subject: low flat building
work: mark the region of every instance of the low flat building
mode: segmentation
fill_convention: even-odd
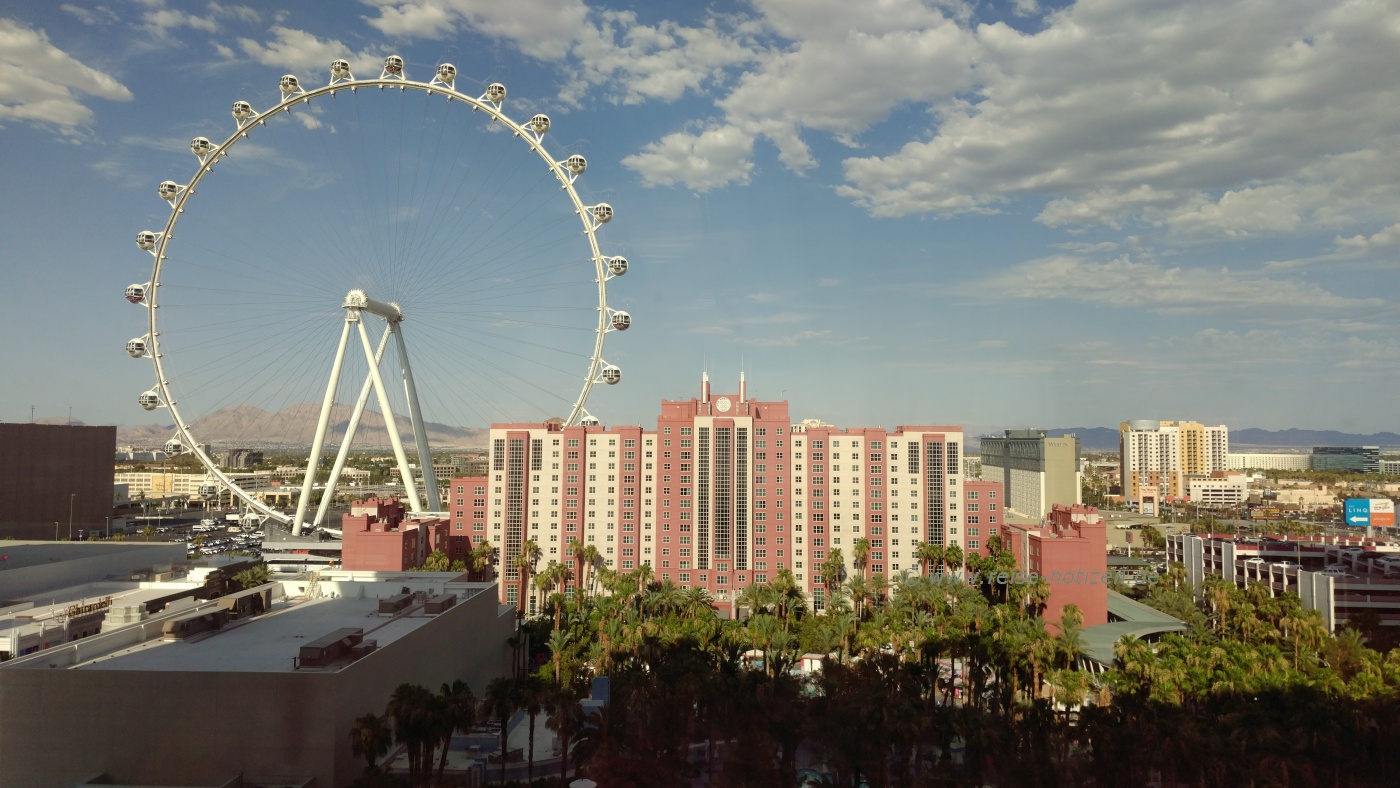
[[[1249,489],[1248,479],[1243,473],[1226,471],[1216,471],[1206,476],[1192,476],[1187,479],[1188,500],[1201,507],[1210,508],[1227,508],[1241,505],[1248,501]]]
[[[1184,564],[1189,580],[1199,591],[1208,575],[1216,575],[1237,586],[1265,585],[1273,596],[1293,592],[1301,598],[1304,609],[1319,610],[1328,628],[1336,628],[1350,620],[1375,616],[1382,626],[1400,626],[1400,577],[1387,572],[1383,560],[1400,556],[1400,545],[1361,537],[1284,537],[1238,538],[1232,534],[1180,534],[1167,536],[1168,560]],[[1330,566],[1336,574],[1321,571]]]
[[[1231,453],[1227,455],[1228,469],[1233,470],[1250,471],[1273,470],[1298,471],[1311,469],[1311,456],[1307,453]]]
[[[480,697],[491,679],[508,674],[514,612],[498,604],[492,585],[459,583],[448,573],[361,574],[324,581],[300,581],[303,595],[286,598],[279,583],[242,593],[266,595],[270,609],[260,616],[256,605],[243,608],[254,615],[234,616],[217,600],[0,665],[0,784],[22,786],[71,785],[99,774],[107,785],[346,785],[362,773],[364,760],[352,754],[349,732],[354,719],[367,713],[381,714],[396,685],[409,682],[431,688],[462,678]]]

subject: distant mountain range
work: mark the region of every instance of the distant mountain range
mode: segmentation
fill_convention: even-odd
[[[239,447],[259,448],[275,446],[310,446],[321,407],[315,402],[290,405],[275,414],[246,404],[224,409],[194,421],[189,428],[198,440],[223,448]],[[425,425],[430,445],[436,449],[480,447],[486,445],[490,431],[479,428],[465,428],[430,422]],[[118,427],[118,444],[142,447],[160,447],[176,433],[174,425],[149,425]],[[388,447],[390,443],[381,413],[366,410],[357,429],[354,444],[367,447]],[[338,405],[333,408],[328,441],[336,442],[343,433],[351,413],[351,406]],[[413,440],[410,419],[396,414],[395,422],[405,444]]]
[[[223,447],[308,446],[320,411],[317,403],[303,403],[290,406],[274,414],[255,407],[244,405],[222,410],[197,420],[191,426],[199,440]],[[1316,446],[1379,446],[1383,448],[1400,447],[1400,434],[1389,432],[1359,434],[1328,430],[1232,428],[1230,432],[1230,448],[1306,449]],[[433,448],[465,448],[486,446],[490,431],[484,428],[460,427],[430,422],[425,425]],[[1045,429],[1053,437],[1071,432],[1080,438],[1082,451],[1118,451],[1118,429],[1114,427],[1069,427]],[[174,425],[149,425],[118,427],[118,444],[142,447],[158,447],[174,435]],[[357,432],[356,444],[371,447],[388,447],[390,442],[378,412],[367,411]],[[339,405],[332,413],[332,439],[342,433],[350,412],[349,406]],[[410,421],[406,416],[395,416],[405,443],[412,441]],[[983,434],[1000,434],[1001,430],[982,430],[966,436],[970,449],[977,447]],[[66,418],[38,419],[40,423],[65,424]]]
[[[1367,435],[1347,433],[1331,430],[1312,430],[1290,429],[1274,431],[1255,428],[1231,429],[1229,435],[1231,451],[1246,447],[1307,449],[1316,446],[1370,446],[1393,447],[1400,446],[1400,434],[1385,432]],[[1080,438],[1081,451],[1118,451],[1118,429],[1103,427],[1070,427],[1046,429],[1046,434],[1052,436],[1072,433]],[[969,436],[969,444],[974,440]]]

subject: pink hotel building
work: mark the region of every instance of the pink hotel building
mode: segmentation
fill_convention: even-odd
[[[713,395],[706,376],[699,397],[684,401],[663,401],[655,432],[638,427],[563,426],[556,424],[497,424],[491,428],[489,469],[485,477],[456,477],[448,483],[449,557],[462,558],[484,537],[499,550],[502,601],[517,603],[519,571],[513,563],[528,538],[542,550],[538,569],[552,561],[571,563],[566,549],[571,540],[594,546],[608,567],[624,573],[648,563],[658,579],[710,590],[722,611],[730,610],[732,597],[750,582],[769,582],[780,569],[789,568],[817,606],[825,595],[818,569],[833,548],[840,548],[850,572],[853,545],[862,536],[870,540],[867,573],[919,571],[913,548],[918,540],[967,548],[963,519],[962,429],[948,426],[902,426],[894,429],[793,425],[787,403],[749,399],[742,375],[737,393]],[[982,501],[999,498],[999,484],[980,483]],[[531,586],[526,609],[538,609],[537,590]]]

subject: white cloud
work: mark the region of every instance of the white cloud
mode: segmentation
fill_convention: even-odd
[[[220,31],[220,19],[230,19],[247,23],[258,23],[261,19],[260,14],[250,7],[241,5],[224,5],[217,2],[209,2],[204,5],[205,15],[201,15],[178,8],[169,8],[164,0],[138,0],[149,9],[141,15],[146,30],[161,39],[169,39],[170,32],[182,28],[188,28],[211,33]],[[94,13],[64,5],[63,9],[87,24],[93,24],[89,19]],[[96,10],[115,20],[115,14],[99,5]],[[183,3],[181,5],[188,6],[193,4]]]
[[[351,63],[352,71],[360,75],[378,76],[384,56],[363,51],[356,53],[347,45],[336,39],[322,39],[309,32],[280,26],[271,27],[273,39],[265,44],[249,38],[238,38],[238,45],[245,55],[262,64],[297,72],[303,75],[328,73],[331,62],[336,59],[346,59]]]
[[[1355,256],[1386,255],[1395,256],[1400,253],[1400,222],[1369,236],[1357,235],[1345,238],[1339,236],[1333,241],[1338,252]]]
[[[125,86],[109,75],[86,66],[52,44],[43,31],[25,27],[11,20],[0,18],[0,123],[10,120],[57,127],[64,135],[76,134],[79,128],[92,122],[93,112],[78,96],[85,95],[116,101],[129,101],[134,97]]]
[[[1321,4],[1300,0],[1260,3],[1213,0],[1144,4],[1130,0],[1099,0],[1080,3],[1047,16],[1048,28],[1031,36],[1000,24],[978,28],[977,85],[970,100],[936,103],[937,127],[929,139],[907,142],[894,154],[847,159],[843,193],[877,215],[990,211],[1018,197],[1050,200],[1039,220],[1050,226],[1108,224],[1140,219],[1191,237],[1292,233],[1400,210],[1392,152],[1400,142],[1400,84],[1384,76],[1400,70],[1400,8],[1385,2]],[[1363,160],[1382,169],[1375,179],[1355,164]]]
[[[1308,283],[1222,269],[1218,271],[1195,268],[1167,268],[1153,262],[1136,262],[1125,255],[1103,263],[1068,255],[1062,255],[1023,263],[976,284],[972,290],[1016,298],[1064,300],[1175,314],[1217,314],[1245,318],[1292,321],[1305,317],[1344,314],[1350,316],[1376,312],[1389,308],[1382,298],[1347,298]]]
[[[747,184],[753,168],[752,160],[753,138],[731,126],[720,126],[695,134],[676,132],[645,146],[640,153],[623,158],[622,165],[637,172],[649,183],[668,186],[683,185],[697,192],[704,192],[733,183]]]
[[[743,344],[761,347],[792,347],[808,343],[835,344],[833,330],[804,330],[789,335],[768,338],[760,337],[744,337],[735,341]]]
[[[978,342],[976,346],[981,349],[996,349],[1003,348],[1008,346],[1008,341],[1003,339],[983,339]]]
[[[67,3],[60,5],[62,11],[72,16],[83,24],[91,26],[106,26],[119,21],[118,15],[106,6],[100,5],[90,8],[86,8]]]

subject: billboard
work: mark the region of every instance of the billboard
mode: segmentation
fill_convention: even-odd
[[[1395,503],[1389,499],[1347,499],[1345,503],[1345,523],[1350,526],[1357,527],[1393,527],[1395,523]]]

